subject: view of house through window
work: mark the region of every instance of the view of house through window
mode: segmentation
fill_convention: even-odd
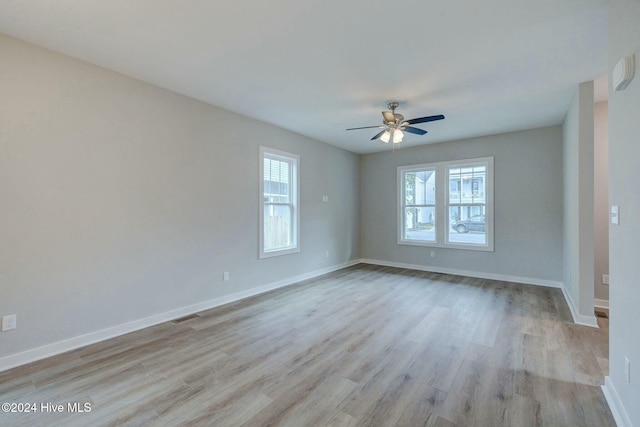
[[[457,243],[486,244],[486,217],[485,213],[486,199],[486,180],[487,166],[482,165],[448,168],[449,190],[448,198],[449,218],[453,232],[448,233],[448,242]]]
[[[493,250],[492,191],[491,183],[493,158],[483,158],[398,167],[398,173],[400,210],[398,220],[398,243],[403,244],[433,246],[458,247],[468,249]]]
[[[406,171],[404,178],[405,183],[404,188],[405,192],[404,221],[405,225],[404,230],[404,239],[409,240],[436,241],[435,228],[435,218],[436,192],[435,194],[436,178],[435,169],[431,170],[425,169],[425,170]]]
[[[260,234],[261,246],[260,257],[285,254],[298,251],[298,210],[297,206],[298,156],[293,154],[282,152],[261,147],[261,187],[262,191],[261,208]]]

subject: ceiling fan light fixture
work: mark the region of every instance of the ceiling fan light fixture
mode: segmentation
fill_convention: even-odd
[[[394,144],[401,143],[403,139],[404,135],[404,133],[400,130],[398,129],[393,132],[393,142]]]
[[[390,140],[390,131],[388,130],[384,132],[380,138],[384,143],[388,143]]]

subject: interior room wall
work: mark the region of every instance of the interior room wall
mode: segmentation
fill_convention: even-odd
[[[361,161],[361,246],[363,259],[416,266],[433,271],[459,272],[482,277],[501,277],[507,280],[518,280],[527,283],[560,285],[562,277],[562,127],[554,126],[543,128],[397,150],[363,155]],[[397,188],[397,166],[482,157],[494,156],[495,240],[495,252],[397,245],[397,223],[398,211]],[[429,257],[433,249],[436,257]]]
[[[144,325],[141,319],[160,319],[163,314],[244,293],[266,284],[282,284],[287,280],[329,270],[359,259],[359,155],[331,146],[5,36],[0,36],[0,201],[0,315],[17,314],[17,330],[0,333],[0,365],[29,361],[25,358],[85,343],[84,339],[103,338],[122,325]],[[301,155],[301,252],[290,255],[258,260],[258,154],[260,144]],[[223,281],[223,272],[230,272],[230,281]]]
[[[594,203],[594,90],[593,81],[579,84],[563,124],[563,186],[564,190],[563,233],[563,278],[566,296],[576,322],[597,326],[594,314]]]
[[[594,290],[595,306],[609,308],[609,287],[603,283],[603,275],[609,275],[609,192],[608,124],[608,101],[604,101],[594,104],[594,249],[595,253],[594,260]]]
[[[623,92],[609,92],[609,204],[619,206],[620,225],[610,225],[609,249],[610,253],[610,321],[609,376],[605,383],[610,405],[619,412],[618,426],[640,426],[640,342],[638,330],[640,323],[640,291],[638,269],[638,244],[640,240],[640,199],[637,185],[640,181],[640,24],[640,3],[636,0],[609,0],[608,5],[609,31],[609,75],[611,84],[611,74],[616,64],[622,57],[634,54],[636,67],[634,79]],[[630,377],[628,382],[625,373],[625,357],[630,361]]]

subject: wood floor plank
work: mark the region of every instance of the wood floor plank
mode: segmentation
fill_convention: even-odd
[[[436,427],[489,426],[615,426],[600,387],[608,370],[608,319],[599,318],[600,330],[571,323],[571,314],[559,289],[361,264],[197,314],[177,322],[168,322],[0,373],[0,402],[91,403],[91,413],[48,413],[14,414],[0,413],[0,425],[21,426],[247,426],[336,426],[425,426]]]
[[[543,421],[541,411],[541,405],[539,401],[515,393],[512,397],[511,401],[507,409],[507,413],[505,419],[505,424],[514,427],[543,427]]]
[[[330,382],[324,382],[314,392],[309,398],[305,399],[291,412],[290,416],[283,420],[278,425],[282,427],[297,427],[301,425],[320,426],[344,423],[348,424],[352,423],[357,424],[357,419],[343,412],[339,409],[344,400],[356,389],[357,384],[349,380],[339,377],[336,373]],[[287,396],[282,396],[281,399],[287,399]]]

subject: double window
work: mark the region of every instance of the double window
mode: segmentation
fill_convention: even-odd
[[[260,146],[260,189],[261,193],[260,202],[260,231],[259,235],[260,247],[260,258],[299,252],[299,155],[284,152]]]
[[[398,196],[399,202],[398,225],[398,243],[402,244],[493,251],[493,157],[398,167]]]

